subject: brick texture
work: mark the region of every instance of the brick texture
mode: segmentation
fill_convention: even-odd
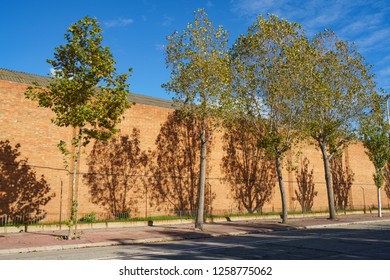
[[[0,80],[0,141],[8,141],[12,147],[19,144],[20,159],[25,159],[39,179],[42,174],[50,187],[50,193],[56,195],[43,207],[47,212],[47,220],[63,220],[69,218],[71,180],[71,175],[64,170],[62,156],[56,146],[61,139],[69,142],[74,132],[69,128],[59,128],[51,123],[52,112],[48,109],[38,108],[36,103],[23,97],[27,85],[22,83]],[[139,148],[145,152],[149,151],[156,153],[156,141],[162,127],[173,110],[168,108],[138,103],[126,111],[124,119],[119,126],[120,130],[119,135],[131,135],[134,128],[139,129]],[[284,178],[289,210],[300,211],[300,204],[294,199],[297,186],[295,171],[288,171],[287,164],[288,158],[298,168],[305,156],[310,160],[309,168],[313,170],[313,177],[317,194],[314,198],[314,204],[312,210],[327,210],[327,199],[321,154],[313,145],[303,144],[293,150],[300,152],[298,157],[289,155],[284,161]],[[377,206],[376,190],[372,179],[373,167],[365,153],[362,145],[358,143],[350,146],[344,153],[343,164],[348,165],[354,173],[354,180],[349,199],[349,205],[355,208]],[[224,154],[222,147],[222,132],[216,132],[209,154],[208,163],[209,168],[208,179],[211,189],[207,194],[215,196],[211,203],[208,207],[216,214],[238,211],[237,202],[232,199],[229,186],[222,180],[221,161]],[[150,157],[148,161],[138,175],[142,180],[135,181],[139,185],[126,195],[136,198],[131,207],[133,216],[151,216],[171,213],[167,209],[173,210],[168,200],[161,200],[158,204],[153,199],[153,182],[156,172],[153,167],[158,159]],[[96,198],[92,199],[91,187],[82,176],[88,173],[89,167],[87,163],[93,147],[92,142],[82,154],[79,170],[81,174],[78,179],[78,185],[79,217],[92,212],[101,213],[109,213],[107,205],[96,202]],[[279,188],[276,183],[272,193],[272,199],[263,207],[263,211],[280,211],[281,206]],[[389,201],[382,189],[382,205],[388,207]],[[0,195],[12,190],[1,190]],[[111,176],[108,171],[104,176]]]

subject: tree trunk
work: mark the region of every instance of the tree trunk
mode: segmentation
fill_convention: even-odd
[[[326,145],[325,143],[319,141],[319,143],[321,150],[323,158],[325,177],[327,192],[328,200],[329,214],[329,218],[332,220],[336,219],[335,205],[334,200],[333,190],[331,174],[329,164],[329,158],[327,154]]]
[[[277,174],[280,192],[281,196],[282,208],[282,212],[281,216],[282,220],[282,223],[287,223],[288,220],[287,205],[286,197],[284,187],[282,172],[281,164],[281,160],[279,154],[276,158],[276,162]]]
[[[82,126],[81,128],[80,126],[77,138],[77,143],[74,160],[73,176],[72,181],[72,197],[71,214],[70,221],[71,223],[69,227],[68,239],[72,239],[77,237],[77,213],[78,209],[77,192],[77,175],[79,156],[80,158],[81,145],[83,130]],[[72,235],[72,228],[74,225],[74,232]]]
[[[202,230],[203,229],[204,219],[204,202],[205,190],[206,168],[206,154],[207,150],[206,127],[206,120],[203,120],[203,125],[202,127],[201,138],[200,171],[199,185],[198,192],[198,206],[196,219],[195,224],[195,228],[198,229]]]
[[[378,217],[382,217],[381,197],[380,188],[377,188],[377,192],[378,204]]]

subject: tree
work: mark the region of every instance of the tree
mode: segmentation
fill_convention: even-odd
[[[233,84],[234,102],[240,118],[244,119],[251,128],[260,146],[266,149],[269,157],[275,162],[282,205],[282,222],[287,224],[287,205],[282,172],[282,159],[291,148],[294,142],[298,138],[300,125],[298,117],[301,109],[300,98],[301,86],[304,82],[301,65],[305,58],[301,56],[302,49],[306,48],[307,42],[300,25],[281,19],[274,15],[270,15],[268,19],[259,16],[256,21],[248,30],[247,35],[241,35],[233,46],[232,53],[233,76],[235,77]]]
[[[195,228],[199,229],[203,229],[204,211],[205,179],[206,179],[206,160],[208,136],[215,127],[223,110],[224,106],[225,95],[229,93],[229,78],[230,74],[228,49],[227,45],[228,39],[228,33],[221,27],[215,28],[203,9],[199,9],[193,14],[195,15],[194,22],[188,24],[186,29],[180,34],[176,32],[167,37],[168,43],[165,50],[167,67],[171,67],[171,73],[170,80],[162,86],[169,92],[173,92],[177,95],[174,99],[178,109],[187,117],[195,117],[201,124],[199,133],[200,141],[200,168],[197,217],[195,223]]]
[[[120,121],[124,112],[130,105],[127,99],[129,93],[127,84],[128,74],[116,75],[115,61],[108,47],[102,47],[102,31],[97,20],[89,17],[85,17],[69,27],[65,36],[67,44],[55,48],[54,59],[46,61],[54,68],[54,76],[46,88],[36,85],[27,89],[26,97],[38,102],[38,106],[51,109],[56,116],[51,121],[56,125],[62,127],[71,127],[77,130],[71,144],[75,148],[71,152],[66,146],[66,142],[61,140],[59,147],[64,156],[73,156],[72,205],[70,223],[75,225],[75,236],[77,232],[77,207],[76,184],[78,164],[81,147],[87,145],[91,139],[106,140],[116,132],[116,126]],[[71,236],[71,225],[69,231],[69,239]]]
[[[370,72],[370,67],[366,65],[363,58],[359,53],[354,45],[339,39],[332,31],[327,30],[317,34],[311,42],[311,47],[307,49],[305,56],[309,59],[305,69],[306,84],[302,100],[304,104],[300,117],[305,125],[303,131],[307,136],[312,138],[321,150],[324,167],[330,219],[336,218],[332,181],[329,162],[340,150],[356,139],[357,123],[367,104],[374,86]]]
[[[385,175],[384,174],[384,169],[390,157],[390,125],[386,119],[386,111],[384,105],[387,101],[385,96],[381,96],[376,93],[373,94],[372,107],[370,111],[363,120],[361,129],[363,144],[366,150],[366,153],[373,164],[376,172],[373,175],[374,182],[377,188],[378,210],[378,217],[382,217],[381,202],[381,194],[380,190],[383,184]]]

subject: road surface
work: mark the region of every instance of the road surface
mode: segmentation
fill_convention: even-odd
[[[0,259],[14,260],[18,259],[27,260],[93,260],[110,260],[114,259],[119,260],[204,260],[255,260],[259,259],[270,260],[370,260],[374,259],[385,260],[390,260],[390,222],[373,223],[339,226],[340,227],[305,230],[284,231],[228,237],[185,240],[174,242],[139,245],[130,245],[67,250],[24,253],[0,256]]]

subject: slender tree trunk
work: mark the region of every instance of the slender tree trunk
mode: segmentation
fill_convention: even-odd
[[[374,175],[374,179],[377,189],[378,210],[378,217],[382,217],[382,213],[381,198],[381,194],[380,190],[383,184],[383,177],[382,168],[376,168],[376,174]]]
[[[206,168],[206,154],[207,150],[206,127],[206,121],[204,118],[203,122],[201,134],[201,138],[200,171],[199,185],[198,194],[198,206],[196,220],[195,224],[195,228],[202,230],[203,229],[204,219],[204,202],[205,190]]]
[[[281,196],[282,208],[282,213],[281,217],[282,219],[282,223],[287,223],[288,220],[287,205],[286,197],[284,187],[282,172],[281,164],[281,160],[279,154],[276,158],[276,162],[277,174],[280,192]]]
[[[382,212],[381,201],[381,197],[380,188],[377,188],[377,192],[378,204],[378,217],[382,217]]]
[[[77,138],[77,143],[74,160],[73,176],[72,181],[72,199],[71,212],[71,216],[70,218],[71,224],[69,227],[68,239],[76,238],[77,236],[77,214],[78,210],[77,191],[77,175],[79,156],[80,158],[81,145],[83,130],[82,126],[81,128],[80,126]],[[74,232],[72,237],[72,228],[74,225]]]
[[[319,142],[323,158],[326,185],[327,189],[328,202],[329,212],[329,218],[332,220],[336,219],[335,205],[334,200],[333,190],[331,174],[329,164],[329,158],[327,154],[326,145],[325,143]]]

